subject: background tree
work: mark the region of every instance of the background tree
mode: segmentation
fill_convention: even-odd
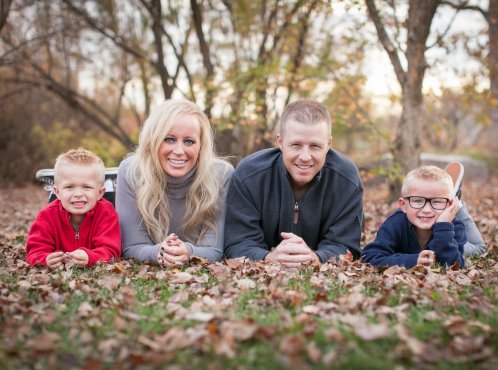
[[[1,31],[5,24],[9,13],[10,8],[12,4],[13,0],[0,0],[0,31]]]
[[[415,0],[409,0],[408,5],[407,18],[400,24],[396,18],[396,8],[391,8],[394,15],[395,34],[389,35],[386,27],[388,23],[385,17],[379,10],[374,0],[365,0],[369,14],[375,26],[380,41],[388,55],[393,67],[398,81],[401,87],[402,96],[401,100],[402,112],[393,145],[391,150],[395,163],[399,165],[398,175],[393,178],[390,184],[391,193],[393,197],[400,193],[401,185],[400,174],[404,174],[419,165],[421,148],[421,122],[423,103],[422,85],[427,64],[425,57],[426,45],[432,21],[440,2],[436,0],[419,1]],[[406,24],[406,52],[401,46],[400,40],[395,36],[399,36],[401,24]],[[395,0],[390,4],[395,5]]]
[[[479,4],[475,4],[468,0],[453,1],[447,0],[441,2],[441,3],[459,11],[470,11],[477,12],[483,16],[488,26],[488,51],[484,64],[487,70],[489,77],[489,102],[488,107],[489,127],[483,130],[481,134],[486,146],[498,151],[498,0],[489,0],[487,9]]]
[[[365,58],[372,43],[368,28],[371,24],[354,1],[305,0],[241,0],[237,1],[215,0],[169,0],[103,0],[18,0],[10,7],[9,16],[0,34],[0,105],[9,105],[12,117],[8,122],[26,126],[25,131],[36,135],[58,137],[57,146],[47,138],[39,141],[46,144],[44,159],[47,166],[52,165],[52,148],[64,150],[76,143],[84,143],[108,156],[108,165],[115,165],[134,144],[141,124],[153,106],[164,99],[182,97],[195,101],[204,108],[216,130],[217,150],[222,153],[240,158],[256,150],[273,145],[272,139],[283,107],[296,98],[309,97],[324,102],[334,117],[334,147],[360,160],[383,150],[392,124],[385,113],[394,114],[398,108],[382,112],[381,118],[371,114],[380,110],[366,88],[365,63],[376,63]],[[415,8],[408,12],[408,2],[384,2],[377,14],[395,50],[391,51],[398,80],[403,82],[403,123],[419,117],[422,95],[421,88],[426,65],[424,42],[416,43],[406,33],[427,41],[430,16],[414,16]],[[413,150],[408,150],[409,158],[423,144],[438,145],[417,137],[417,131],[399,130],[391,148],[398,158],[404,157],[405,141],[413,140]],[[43,103],[51,114],[43,115],[43,121],[37,120],[38,96],[44,97]],[[405,10],[414,24],[395,17]],[[433,106],[441,117],[445,111],[435,100]],[[65,133],[67,128],[75,136],[57,135],[57,130]],[[7,125],[7,119],[0,116],[0,125]],[[16,120],[15,115],[23,110],[28,111]],[[96,138],[90,144],[86,137]],[[436,122],[433,127],[445,127]],[[434,44],[440,44],[438,35]]]

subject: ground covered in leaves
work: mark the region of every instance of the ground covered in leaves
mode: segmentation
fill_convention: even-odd
[[[469,261],[463,270],[415,268],[409,271],[401,268],[377,269],[346,259],[325,264],[318,269],[287,270],[276,266],[241,259],[209,264],[199,260],[184,268],[163,269],[153,264],[141,264],[125,259],[110,265],[101,265],[91,269],[70,268],[53,272],[42,269],[31,269],[23,262],[25,237],[36,214],[46,201],[46,195],[40,187],[0,189],[0,368],[73,369],[132,369],[164,368],[169,369],[272,369],[289,368],[312,369],[407,369],[414,368],[463,369],[490,369],[498,367],[498,178],[484,183],[465,183],[464,197],[490,249],[486,255]],[[386,204],[387,193],[383,186],[365,188],[365,231],[362,244],[372,240],[378,227],[395,205]]]

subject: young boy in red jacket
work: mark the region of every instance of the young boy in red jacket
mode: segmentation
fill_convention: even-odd
[[[33,266],[38,263],[53,269],[64,266],[69,260],[78,266],[91,266],[98,261],[109,262],[112,258],[117,259],[121,252],[121,241],[118,218],[112,203],[102,198],[105,191],[104,183],[105,179],[105,168],[102,160],[90,151],[80,148],[71,150],[58,156],[55,164],[54,191],[58,199],[50,203],[41,210],[31,228],[26,242],[26,262]]]

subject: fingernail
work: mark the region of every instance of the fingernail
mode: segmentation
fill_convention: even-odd
[[[163,256],[164,255],[163,252],[160,252],[160,255]]]
[[[163,250],[164,250],[164,246],[161,246],[160,249]]]

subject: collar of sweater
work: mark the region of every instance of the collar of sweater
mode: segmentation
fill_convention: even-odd
[[[188,173],[182,177],[173,177],[166,174],[167,180],[167,189],[168,197],[175,199],[185,198],[188,190],[194,179],[195,173],[195,168]]]

